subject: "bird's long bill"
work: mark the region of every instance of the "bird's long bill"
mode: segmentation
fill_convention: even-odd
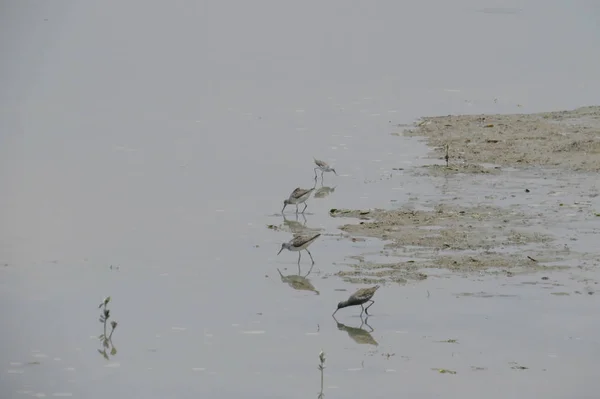
[[[287,205],[288,204],[284,204],[284,208],[283,206],[281,213],[283,214],[284,211]]]
[[[278,255],[282,252],[283,248],[282,246],[277,254]]]
[[[334,316],[339,309],[337,309],[333,312],[332,316]]]
[[[332,169],[335,175],[337,175],[337,171],[336,173],[335,169]]]

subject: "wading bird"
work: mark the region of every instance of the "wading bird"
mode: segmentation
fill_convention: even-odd
[[[298,265],[300,264],[301,255],[300,251],[305,250],[307,251],[311,259],[313,265],[315,263],[310,252],[307,247],[315,241],[321,234],[320,233],[312,236],[304,235],[298,235],[288,242],[282,243],[280,251],[276,254],[278,255],[285,249],[291,251],[295,251],[299,252]]]
[[[374,304],[374,301],[371,299],[377,290],[381,286],[377,285],[369,288],[363,288],[358,290],[349,297],[346,301],[342,301],[338,303],[336,311],[334,312],[332,316],[340,309],[345,307],[352,306],[360,305],[362,310],[360,315],[361,317],[364,311],[368,316],[368,308]],[[366,309],[362,305],[367,302],[370,302]]]
[[[324,172],[335,172],[333,173],[337,175],[337,173],[334,168],[333,169],[330,165],[323,161],[319,160],[313,157],[314,161],[317,166],[317,167],[314,168],[315,174],[315,182],[317,179],[317,170],[320,170],[322,179],[323,179],[323,176]]]
[[[303,214],[307,207],[306,202],[310,196],[310,195],[315,188],[307,189],[303,189],[298,187],[290,194],[289,198],[284,200],[284,205],[281,212],[283,213],[287,205],[291,204],[296,205],[296,213],[298,213],[298,204],[304,203],[305,206],[302,212]]]

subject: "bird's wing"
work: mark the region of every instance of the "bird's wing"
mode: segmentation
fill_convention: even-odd
[[[295,198],[299,198],[308,193],[312,191],[315,188],[307,189],[303,189],[298,187],[291,193],[291,197]]]
[[[325,161],[317,160],[315,157],[314,161],[317,166],[322,167],[327,166],[327,163],[323,162]]]
[[[313,236],[303,235],[299,235],[293,238],[291,242],[293,246],[298,247],[299,247],[309,242],[313,241],[321,235],[317,234]]]
[[[358,298],[356,299],[368,298],[372,297],[377,289],[379,288],[379,285],[376,285],[376,286],[368,288],[363,288],[356,291],[353,295],[353,297]]]

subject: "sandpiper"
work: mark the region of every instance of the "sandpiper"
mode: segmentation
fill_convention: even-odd
[[[301,255],[300,251],[305,250],[307,251],[311,259],[313,265],[315,263],[310,252],[307,247],[315,241],[321,234],[319,234],[308,236],[310,235],[300,235],[296,236],[288,242],[282,243],[281,248],[277,255],[278,255],[285,249],[292,251],[299,251],[298,263],[300,263]]]
[[[322,179],[323,179],[323,176],[324,172],[335,172],[333,173],[337,175],[337,173],[334,168],[333,169],[330,165],[323,161],[317,159],[313,157],[314,161],[317,166],[317,167],[314,168],[315,174],[315,181],[317,178],[317,170],[320,170]]]
[[[310,189],[305,189],[298,187],[291,193],[288,199],[284,200],[284,205],[282,209],[282,215],[287,205],[292,204],[296,204],[296,213],[298,213],[298,204],[304,203],[305,206],[302,212],[303,214],[307,207],[306,202],[315,188],[314,187]]]
[[[345,307],[352,306],[360,305],[362,310],[360,316],[362,316],[363,310],[369,316],[367,309],[375,303],[371,299],[377,290],[381,286],[377,285],[369,288],[363,288],[358,290],[349,297],[346,301],[342,301],[338,303],[336,311],[334,312],[332,316],[340,309]],[[362,305],[367,302],[371,302],[366,309]]]

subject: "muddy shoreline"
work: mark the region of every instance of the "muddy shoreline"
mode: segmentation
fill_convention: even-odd
[[[494,170],[492,165],[516,167],[537,166],[584,172],[600,171],[600,105],[567,111],[530,114],[486,115],[454,115],[422,118],[415,126],[402,132],[403,136],[424,137],[428,145],[434,148],[432,155],[443,162],[448,145],[449,168],[431,168],[437,171],[471,173]]]
[[[377,238],[383,240],[383,249],[379,255],[391,257],[389,264],[367,261],[368,255],[353,257],[337,275],[347,281],[356,283],[420,281],[427,278],[431,269],[468,275],[475,273],[500,273],[509,277],[518,273],[549,272],[567,267],[568,263],[578,259],[595,259],[596,253],[577,253],[570,250],[554,226],[558,222],[557,215],[563,215],[563,225],[569,221],[569,213],[560,209],[550,214],[527,206],[530,200],[523,197],[523,203],[510,206],[494,206],[482,200],[480,204],[462,205],[460,195],[453,201],[430,202],[427,210],[415,210],[413,204],[405,204],[395,209],[332,209],[329,216],[346,221],[339,227],[350,240],[362,237]],[[512,177],[519,180],[519,172],[534,168],[542,175],[570,175],[583,174],[593,178],[595,172],[600,171],[600,107],[584,107],[569,111],[506,115],[468,115],[429,117],[422,118],[414,127],[403,132],[405,136],[422,137],[433,150],[430,155],[436,161],[408,172],[416,176],[425,174],[433,178],[460,178],[488,174],[490,179]],[[586,193],[581,193],[582,201],[599,196],[596,189]],[[587,219],[599,216],[580,205],[577,212],[588,212]],[[570,188],[563,185],[557,189],[568,192]],[[396,262],[392,257],[401,257],[404,261]],[[546,200],[540,195],[540,204]],[[446,152],[449,158],[446,166]]]

